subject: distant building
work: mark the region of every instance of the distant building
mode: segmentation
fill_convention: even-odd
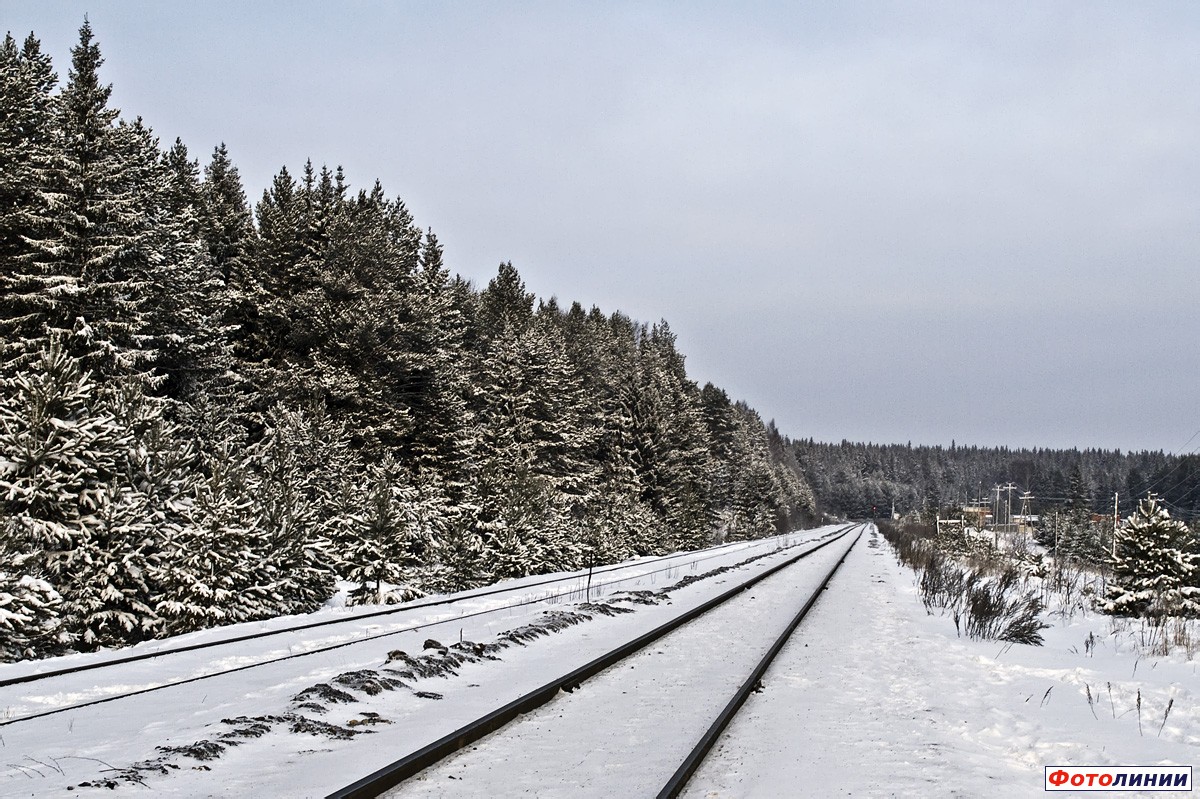
[[[993,522],[991,510],[987,506],[971,505],[962,507],[962,512],[964,519],[977,529],[985,529]]]

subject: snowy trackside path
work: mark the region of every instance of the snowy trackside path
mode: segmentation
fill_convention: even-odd
[[[1200,763],[1200,713],[1195,664],[1168,659],[1152,664],[1142,661],[1142,678],[1131,680],[1136,658],[1106,651],[1085,658],[1081,646],[1090,626],[1101,636],[1106,621],[1100,616],[1046,630],[1045,648],[958,639],[951,619],[927,615],[916,594],[911,570],[898,565],[888,545],[876,534],[855,547],[819,602],[765,675],[763,692],[751,697],[687,787],[685,797],[723,797],[1042,797],[1044,765],[1184,765]],[[1134,691],[1142,690],[1145,722],[1142,736],[1133,711]],[[1161,738],[1156,733],[1169,697],[1176,701]],[[1089,706],[1085,685],[1098,702]]]

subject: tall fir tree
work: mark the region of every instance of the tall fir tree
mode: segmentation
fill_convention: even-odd
[[[99,69],[104,61],[86,20],[72,53],[72,66],[57,105],[62,147],[57,172],[56,239],[40,243],[43,257],[54,265],[49,271],[63,274],[72,281],[61,286],[47,324],[50,329],[75,332],[69,342],[72,352],[99,376],[149,373],[157,354],[148,334],[148,303],[154,262],[159,258],[152,212],[159,173],[157,143],[140,120],[132,123],[119,122],[119,111],[109,106],[111,86],[100,82]]]
[[[161,391],[185,406],[207,400],[232,406],[236,386],[232,374],[231,328],[223,318],[230,301],[226,284],[203,238],[203,205],[198,163],[190,158],[186,147],[178,139],[161,160],[158,231],[160,256],[151,269],[149,334],[157,344],[157,373],[165,379]]]

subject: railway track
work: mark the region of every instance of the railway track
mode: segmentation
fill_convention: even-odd
[[[357,624],[370,619],[390,617],[418,610],[445,606],[469,599],[479,599],[499,595],[528,592],[552,586],[578,583],[584,579],[595,580],[590,589],[598,592],[610,585],[609,577],[630,570],[627,564],[615,564],[513,586],[493,587],[459,593],[452,597],[430,600],[415,600],[384,609],[353,614],[350,618],[325,619],[185,645],[167,646],[150,651],[123,655],[104,660],[8,677],[0,677],[0,688],[72,674],[157,659],[177,654],[221,647],[239,643],[340,625]],[[677,567],[679,563],[704,562],[739,548],[750,549],[761,542],[741,542],[643,560],[636,563],[639,570],[632,578],[617,578],[616,582],[663,573]],[[544,597],[519,604],[560,599],[577,593],[579,589],[569,588],[561,591],[552,591]],[[668,564],[660,568],[642,570],[663,563]]]
[[[679,553],[641,561],[634,566],[617,565],[511,586],[484,589],[442,599],[411,602],[388,609],[357,614],[349,618],[323,620],[113,658],[0,679],[0,689],[21,685],[23,694],[38,688],[52,694],[60,680],[86,672],[95,672],[92,698],[0,718],[0,729],[25,722],[235,674],[296,659],[326,654],[439,625],[453,624],[540,603],[552,603],[602,595],[625,583],[654,580],[665,574],[743,553],[777,551],[768,540],[727,545],[688,553]],[[209,664],[223,661],[222,649],[239,655],[223,659],[245,660],[242,650],[251,642],[259,642],[289,634],[305,633],[320,628],[329,628],[334,640],[306,647],[303,651],[280,654],[282,647],[227,667],[214,668]],[[128,667],[153,662],[156,667],[169,658],[196,657],[196,670],[136,687],[106,691],[104,670],[112,670],[111,684],[129,686]],[[378,631],[362,631],[362,624],[382,617],[399,619],[395,627]],[[781,546],[797,537],[782,536],[773,546]],[[471,608],[460,612],[452,608],[466,604]],[[508,595],[517,597],[511,601],[497,601]]]
[[[599,791],[603,795],[677,796],[749,695],[761,685],[762,675],[816,601],[867,525],[849,525],[828,539],[761,572],[645,634],[467,724],[440,739],[328,795],[330,799],[355,799],[385,795],[531,794],[575,796]],[[671,747],[645,747],[654,736],[647,731],[657,724],[669,724],[673,730],[694,732],[696,743],[687,753]],[[652,675],[672,674],[672,685],[638,683],[632,676],[641,657],[672,658],[642,672]],[[761,617],[771,629],[769,642],[745,643],[744,619]],[[586,784],[588,769],[579,767],[590,759],[603,776],[604,784]],[[614,772],[636,775],[637,784],[611,784]],[[551,785],[538,782],[547,758],[555,760],[547,772]],[[788,607],[787,622],[779,626],[780,607]],[[713,645],[725,645],[713,659]],[[803,585],[803,597],[793,595]],[[661,781],[652,787],[644,779]],[[510,784],[516,774],[523,782]]]

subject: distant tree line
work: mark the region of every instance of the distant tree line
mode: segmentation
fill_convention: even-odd
[[[389,585],[416,591],[450,591],[501,579],[775,533],[814,518],[817,508],[795,446],[747,405],[689,379],[670,327],[533,297],[509,263],[482,290],[448,273],[438,239],[378,185],[354,191],[341,171],[305,164],[296,176],[282,168],[251,209],[232,158],[221,144],[202,168],[179,140],[164,148],[141,118],[127,120],[111,104],[98,45],[85,21],[63,85],[36,38],[3,40],[0,56],[0,657],[17,658],[129,643],[219,624],[313,610],[330,598],[338,577],[354,582],[352,601],[387,601]]]
[[[1177,519],[1200,520],[1200,455],[1175,456],[1151,451],[1125,453],[1107,450],[1008,449],[1003,447],[887,445],[844,441],[837,444],[816,442],[810,439],[793,442],[793,451],[824,513],[854,517],[890,513],[894,504],[896,512],[952,513],[982,498],[989,508],[997,485],[1016,484],[1018,493],[1029,491],[1033,496],[1030,512],[1046,517],[1055,513],[1112,516],[1114,496],[1119,496],[1119,517],[1134,513],[1140,500],[1153,491],[1161,507],[1168,508]],[[1014,497],[1014,514],[1020,506]]]
[[[1033,537],[1060,565],[1103,570],[1110,576],[1099,608],[1114,615],[1146,617],[1158,625],[1173,617],[1200,617],[1200,456],[1172,456],[1157,452],[1124,453],[1100,450],[1066,450],[859,444],[855,443],[827,444],[806,440],[791,445],[823,512],[850,517],[886,516],[893,510],[907,517],[919,517],[933,536],[932,516],[955,518],[981,498],[987,508],[994,486],[1014,484],[1034,497],[1028,510],[1039,518],[1033,528]],[[955,541],[937,543],[953,553],[960,542],[981,542],[959,535]]]

